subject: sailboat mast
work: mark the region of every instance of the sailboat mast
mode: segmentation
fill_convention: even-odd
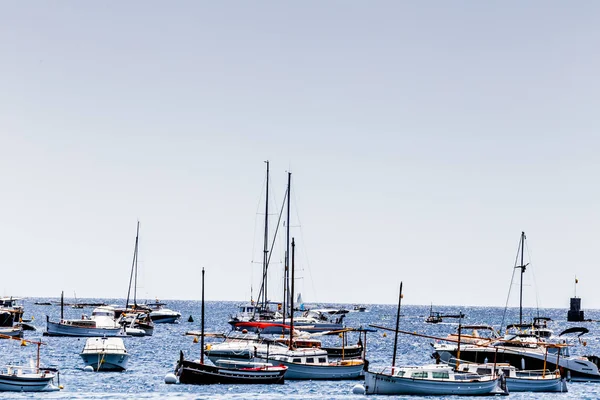
[[[523,292],[523,275],[526,268],[526,267],[524,263],[524,246],[525,234],[526,233],[522,232],[521,237],[521,265],[519,268],[521,269],[520,282],[520,304],[519,313],[520,317],[519,320],[519,324],[523,324],[522,318],[522,314]]]
[[[289,350],[293,349],[293,328],[294,330],[293,321],[293,306],[294,302],[293,298],[294,294],[294,282],[295,260],[295,242],[293,237],[291,244],[292,248],[292,254],[291,277],[291,286],[290,307],[291,311],[290,316],[290,337]]]
[[[129,302],[134,271],[137,261],[138,238],[139,236],[139,221],[137,221],[136,240],[135,239],[134,253],[132,262],[132,266],[131,270],[130,277],[128,292],[125,307],[126,310],[129,306]],[[136,280],[137,282],[137,277]]]
[[[401,281],[400,286],[398,305],[396,323],[393,354],[392,365],[392,375],[394,372],[394,368],[396,363],[397,347],[398,337],[399,323],[401,311],[401,310],[402,288],[403,284]]]
[[[290,298],[289,276],[290,274],[289,268],[290,236],[290,217],[291,183],[291,173],[288,172],[287,199],[287,206],[286,229],[286,251],[285,256],[284,279],[284,296],[283,300],[284,304],[283,309],[283,324],[285,324],[285,318],[288,305],[290,309],[290,315],[294,311],[292,305],[291,307],[292,302]]]
[[[137,287],[138,269],[138,265],[139,243],[139,220],[138,222],[137,232],[136,234],[135,255],[135,274],[133,291],[134,293],[134,308],[137,308]]]
[[[204,290],[204,281],[205,271],[203,267],[202,272],[202,286],[201,309],[201,336],[200,363],[204,365],[204,339],[205,319],[205,313]]]
[[[266,175],[265,210],[264,240],[263,257],[263,285],[264,289],[263,294],[263,308],[266,308],[267,303],[268,299],[267,290],[267,278],[268,256],[268,226],[269,204],[269,160],[265,161],[267,174]]]

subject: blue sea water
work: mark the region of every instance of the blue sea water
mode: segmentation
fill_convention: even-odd
[[[352,388],[360,381],[288,381],[283,385],[223,385],[201,386],[164,384],[164,376],[173,371],[181,349],[187,358],[199,359],[200,345],[184,334],[187,330],[200,330],[200,305],[198,301],[170,301],[167,307],[182,312],[182,321],[178,324],[157,324],[152,337],[130,337],[123,339],[130,355],[128,370],[124,372],[84,372],[80,354],[86,338],[43,337],[46,314],[53,320],[59,320],[60,307],[35,305],[34,302],[51,300],[30,298],[24,301],[26,319],[34,318],[33,324],[39,330],[25,333],[25,339],[42,339],[41,361],[43,366],[60,368],[60,382],[65,388],[59,392],[39,393],[0,393],[0,399],[224,399],[364,399],[366,396],[352,394]],[[401,330],[443,337],[456,330],[459,321],[453,320],[438,324],[428,324],[423,321],[429,313],[429,306],[414,306],[402,306]],[[571,349],[572,354],[600,354],[600,339],[597,322],[567,323],[565,309],[541,309],[538,314],[554,319],[548,324],[557,334],[568,327],[582,325],[591,330],[584,338],[586,346],[579,344]],[[399,335],[397,365],[419,365],[431,362],[432,339]],[[373,324],[394,328],[395,323],[396,305],[367,305],[367,312],[354,312],[347,314],[345,323],[353,328]],[[394,337],[392,333],[379,330],[367,336],[367,357],[372,368],[389,365],[392,357]],[[521,399],[600,399],[600,383],[569,383],[569,393],[555,394],[511,393],[510,398]],[[227,332],[229,328],[227,321],[236,308],[236,302],[206,302],[206,332]],[[17,341],[0,339],[0,365],[26,362],[35,358],[35,345],[22,347]],[[499,329],[505,309],[490,307],[464,307],[460,310],[466,314],[462,324],[492,324]],[[82,310],[65,307],[65,318],[80,318],[83,312],[89,314],[92,308]],[[518,309],[509,309],[506,322],[518,322]],[[444,313],[458,313],[459,308],[438,306],[433,309]],[[83,302],[104,301],[110,304],[123,304],[125,300],[79,299]],[[528,309],[523,313],[529,319],[539,311]],[[586,318],[598,319],[593,310],[587,312]],[[340,339],[336,336],[323,339],[334,343]],[[193,323],[186,322],[190,314],[195,319]],[[351,305],[336,305],[351,309]],[[380,398],[396,398],[386,396]]]

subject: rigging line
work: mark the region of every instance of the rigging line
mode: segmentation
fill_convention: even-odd
[[[540,316],[539,311],[540,311],[539,302],[539,294],[537,289],[538,287],[535,276],[535,270],[532,266],[532,260],[531,256],[530,247],[531,246],[527,245],[526,248],[529,260],[531,276],[532,276],[533,285],[535,289],[535,296],[536,302],[537,314],[538,318]]]
[[[515,273],[519,258],[519,252],[521,244],[521,240],[519,237],[519,243],[515,260],[510,284],[504,311],[500,328],[500,332],[504,328],[504,324],[506,317],[511,291],[513,286],[514,278]]]
[[[257,298],[260,298],[264,290],[264,286],[265,278],[267,275],[268,269],[273,251],[272,251],[275,244],[279,228],[281,224],[281,220],[286,202],[283,202],[281,208],[281,209],[274,234],[272,243],[269,252],[267,260],[267,269],[266,267],[263,273],[261,286],[259,292],[259,294]],[[286,189],[286,195],[287,193],[287,187]]]
[[[298,221],[298,227],[300,231],[300,236],[302,239],[302,253],[306,261],[306,264],[308,271],[309,278],[313,294],[313,297],[317,298],[316,297],[315,285],[311,271],[310,264],[306,242],[304,242],[304,235],[302,225],[299,214],[299,208],[297,205],[295,208],[296,213],[296,217]],[[290,192],[294,198],[294,204],[298,205],[299,204],[296,198],[295,191]]]
[[[251,264],[256,264],[260,263],[256,261],[255,262],[254,257],[256,249],[256,241],[257,233],[256,235],[257,230],[258,222],[257,223],[258,217],[264,215],[260,213],[260,209],[263,203],[262,199],[265,192],[267,178],[265,177],[256,207],[254,229],[254,233],[251,257]],[[254,281],[253,278],[253,274],[254,268],[251,267],[250,270],[251,293],[252,291],[252,285]],[[252,292],[251,294],[251,301],[252,299]],[[259,262],[262,264],[262,261]]]

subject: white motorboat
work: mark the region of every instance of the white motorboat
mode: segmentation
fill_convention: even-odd
[[[154,303],[150,303],[145,305],[150,309],[149,315],[152,322],[157,323],[177,323],[181,317],[181,313],[169,309],[164,307],[167,304],[159,302]]]
[[[482,375],[503,374],[505,378],[507,387],[510,392],[568,392],[566,379],[562,378],[559,371],[551,372],[546,370],[534,371],[525,371],[519,370],[515,367],[505,363],[499,364],[488,363],[482,364],[467,363],[459,365],[458,370],[464,372],[470,372]]]
[[[9,327],[0,327],[0,338],[2,337],[1,335],[12,337],[23,337],[23,328],[20,324],[15,326]]]
[[[121,371],[126,370],[129,357],[128,353],[121,338],[109,337],[104,337],[100,338],[88,338],[80,355],[86,366],[92,366],[95,371]]]
[[[479,395],[485,395],[508,394],[501,376],[481,375],[474,373],[457,372],[448,365],[427,365],[412,367],[387,367],[378,372],[369,371],[365,372],[365,394],[400,395],[462,395],[466,396]]]

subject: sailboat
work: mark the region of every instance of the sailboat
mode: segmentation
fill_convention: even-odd
[[[574,381],[600,381],[600,372],[597,365],[587,357],[579,357],[571,356],[568,346],[548,343],[533,332],[506,332],[503,338],[492,338],[483,343],[476,340],[474,344],[467,345],[460,349],[460,357],[457,356],[458,351],[457,346],[446,344],[433,344],[435,351],[434,356],[442,361],[448,362],[459,357],[461,362],[486,363],[493,360],[497,363],[507,363],[521,370],[536,370],[541,371],[541,375],[553,375],[552,371],[547,374],[546,370],[554,371],[560,368],[563,378],[569,377]],[[519,269],[521,276],[519,314],[519,326],[527,326],[531,328],[532,324],[523,324],[523,290],[523,274],[529,264],[524,262],[524,253],[525,233],[522,231],[517,255],[517,261],[514,270]],[[563,391],[559,377],[556,383],[557,391]],[[520,257],[520,266],[518,263]]]
[[[154,326],[150,316],[150,309],[137,304],[137,285],[138,265],[139,231],[140,223],[138,220],[137,224],[135,244],[128,291],[125,306],[125,308],[116,310],[118,321],[124,327],[126,335],[135,336],[150,336],[153,334]],[[133,286],[133,304],[130,304],[130,297]]]
[[[186,360],[182,351],[180,351],[180,356],[175,369],[175,374],[178,378],[180,383],[185,384],[284,384],[284,375],[288,369],[284,366],[274,366],[269,363],[260,363],[245,361],[218,360],[216,365],[205,364],[204,359],[204,337],[205,317],[204,294],[204,278],[205,272],[202,268],[202,291],[201,314],[201,352],[199,361]]]
[[[402,281],[400,287],[397,311],[396,324],[392,363],[391,367],[386,367],[378,371],[370,370],[365,372],[365,394],[392,395],[484,395],[509,394],[502,386],[501,376],[497,375],[481,375],[477,373],[465,372],[460,372],[448,365],[432,364],[434,365],[396,367],[396,360],[402,293]]]
[[[363,377],[364,360],[360,359],[330,361],[326,350],[315,348],[297,348],[295,344],[294,335],[294,315],[290,312],[289,327],[289,350],[285,352],[269,353],[268,346],[266,354],[262,349],[257,349],[255,357],[258,360],[268,362],[273,361],[287,367],[289,371],[285,374],[287,379],[310,380],[336,380],[359,379]],[[295,243],[292,237],[291,246],[292,261],[291,272],[291,294],[290,299],[293,299],[294,291],[294,263]],[[291,300],[290,309],[293,309],[293,300]]]
[[[269,176],[270,172],[269,165],[269,161],[265,161],[266,165],[266,176],[265,207],[264,234],[263,249],[262,272],[261,285],[257,301],[252,298],[249,303],[239,305],[237,313],[230,318],[229,323],[234,328],[239,322],[260,321],[270,321],[282,317],[278,309],[280,305],[271,303],[268,297],[268,270],[270,257],[269,244]]]

